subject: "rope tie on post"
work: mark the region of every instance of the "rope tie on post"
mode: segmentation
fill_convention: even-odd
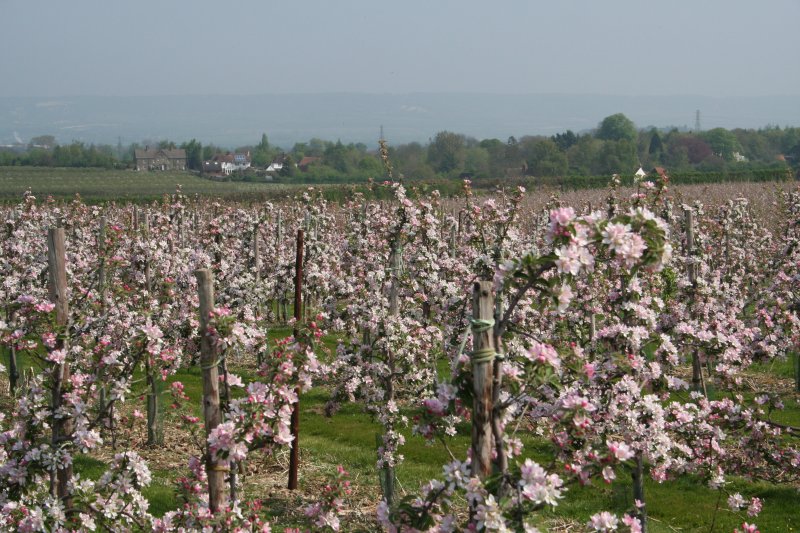
[[[221,355],[223,356],[219,356],[207,366],[202,366],[201,364],[201,369],[204,370],[209,370],[216,367],[226,359],[226,355]]]
[[[469,333],[478,334],[491,330],[495,324],[495,319],[480,319],[470,318],[470,322],[471,328],[466,330],[459,349],[459,355],[463,353]],[[470,359],[473,365],[486,362],[492,362],[495,358],[502,359],[504,355],[490,348],[484,348],[470,352]]]

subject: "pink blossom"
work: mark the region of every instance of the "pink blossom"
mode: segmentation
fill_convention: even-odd
[[[526,355],[529,360],[552,366],[556,369],[560,369],[560,359],[558,354],[552,346],[548,344],[543,344],[533,340],[531,347],[526,351]]]
[[[47,360],[56,364],[62,364],[66,361],[67,351],[63,349],[59,350],[53,350],[49,351],[46,358]]]
[[[52,311],[55,307],[55,304],[51,302],[41,302],[43,303],[36,304],[34,307],[36,311],[44,313],[48,313]]]
[[[588,525],[593,528],[594,531],[607,532],[616,530],[619,524],[618,518],[612,514],[606,511],[603,511],[592,516]]]
[[[620,442],[608,441],[607,444],[608,449],[612,456],[616,458],[619,461],[623,461],[627,460],[631,458],[635,455],[632,449],[624,442]]]

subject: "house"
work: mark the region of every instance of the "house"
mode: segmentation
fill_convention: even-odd
[[[274,158],[270,164],[266,169],[266,173],[278,173],[282,170],[284,165],[286,161],[286,154],[280,154]]]
[[[202,166],[202,172],[204,175],[215,176],[223,176],[222,168],[222,164],[218,161],[203,161]]]
[[[137,171],[172,170],[186,170],[186,151],[183,149],[151,149],[147,146],[144,150],[136,149],[134,153],[135,166]]]
[[[300,170],[304,172],[308,170],[310,166],[322,160],[322,158],[320,157],[304,156],[297,165]]]
[[[636,171],[634,175],[636,180],[640,180],[648,175],[647,174],[644,170],[642,170],[644,169],[640,166],[638,170]]]
[[[651,172],[651,174],[655,174],[658,178],[664,179],[668,179],[668,176],[665,169],[662,167],[654,167]]]
[[[244,170],[251,167],[250,152],[242,153],[231,153],[229,152],[225,154],[217,154],[210,160],[203,162],[203,169],[205,173],[207,169],[209,174],[223,175],[228,176],[237,171]]]

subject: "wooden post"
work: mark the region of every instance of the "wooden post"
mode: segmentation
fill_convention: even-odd
[[[217,273],[222,273],[221,265],[223,256],[222,253],[222,242],[223,240],[221,231],[214,235],[215,248],[214,255],[214,261],[215,263],[214,268]]]
[[[282,247],[283,236],[282,217],[282,210],[279,210],[277,215],[276,244],[279,251]]]
[[[221,413],[219,391],[218,363],[217,358],[218,350],[212,341],[208,332],[210,314],[214,308],[214,294],[213,279],[209,269],[205,268],[194,271],[198,286],[201,346],[201,356],[200,361],[203,374],[203,407],[205,427],[207,437],[221,422]],[[209,507],[212,513],[216,513],[227,505],[227,499],[224,491],[225,473],[227,469],[226,462],[211,458],[211,454],[206,449],[206,470],[208,478],[209,496]]]
[[[16,348],[14,343],[11,343],[9,350],[9,393],[12,398],[15,394],[19,377]],[[14,314],[9,305],[6,309],[6,318],[9,325],[13,324]]]
[[[491,444],[492,434],[491,422],[493,406],[493,360],[481,354],[494,354],[496,350],[493,327],[481,324],[493,324],[494,304],[493,281],[477,281],[473,287],[473,319],[480,322],[473,326],[473,352],[472,357],[474,402],[473,407],[472,440],[472,453],[471,474],[483,479],[490,475],[492,470],[491,455],[492,448]]]
[[[692,287],[690,303],[693,306],[695,302],[697,282],[697,266],[694,262],[694,228],[693,211],[690,209],[685,209],[684,214],[686,230],[686,236],[687,276]],[[697,349],[693,349],[692,354],[692,387],[694,391],[703,391],[702,372],[700,358]]]
[[[66,291],[67,285],[65,262],[65,235],[63,227],[48,229],[48,288],[50,301],[55,304],[56,318],[56,325],[60,331],[53,351],[58,350],[67,350],[66,339],[69,316],[69,308]],[[56,364],[52,370],[53,387],[51,401],[54,414],[63,405],[62,390],[63,384],[70,380],[70,366],[66,361]],[[51,478],[51,493],[61,499],[67,509],[71,508],[71,498],[69,494],[68,486],[73,476],[73,469],[71,464],[57,469],[55,479]],[[58,448],[64,442],[70,438],[74,423],[70,418],[53,417],[52,424],[52,448]]]
[[[290,428],[293,439],[291,445],[289,469],[288,490],[295,490],[298,485],[299,447],[299,403],[300,389],[298,385],[296,392],[298,400],[293,409],[291,417]],[[294,332],[296,338],[299,331],[299,325],[302,315],[302,306],[303,258],[304,236],[303,230],[299,229],[297,233],[295,276],[295,287],[294,310],[295,325]]]
[[[684,213],[686,229],[686,244],[687,266],[687,274],[689,281],[693,287],[696,285],[696,272],[693,255],[694,255],[694,232],[693,211],[690,209],[685,209]]]
[[[399,302],[399,278],[402,259],[399,243],[393,239],[389,260],[390,278],[389,297],[389,320],[394,320],[400,315]],[[394,502],[396,475],[394,467],[389,465],[384,465],[381,474],[381,487],[385,501],[391,506]],[[386,392],[386,402],[395,402],[395,396],[394,381],[396,377],[396,365],[395,356],[390,349],[385,355],[389,373],[387,377],[385,386]],[[385,429],[390,432],[395,429],[391,423]],[[379,438],[380,448],[385,444]]]
[[[145,370],[147,386],[146,404],[147,420],[147,444],[150,446],[158,445],[163,443],[163,434],[159,425],[159,384],[155,369],[153,367],[150,353],[145,356]],[[153,297],[153,285],[151,273],[151,266],[150,257],[144,256],[145,290],[149,299]],[[150,218],[148,212],[144,212],[142,216],[143,234],[146,241],[150,236]]]
[[[257,283],[261,280],[261,273],[259,241],[260,225],[256,224],[253,230],[252,235],[252,241],[251,245],[252,247],[254,276]]]
[[[17,363],[17,357],[15,344],[11,343],[9,350],[9,391],[11,396],[13,397],[15,393],[19,375]],[[10,326],[14,318],[14,314],[10,306],[10,302],[6,302],[6,319]],[[9,243],[10,243],[13,237],[14,225],[11,221],[6,223],[7,238]]]
[[[98,296],[101,313],[105,310],[106,302],[106,252],[105,248],[107,221],[107,217],[103,216],[100,218],[97,242],[97,246],[99,258],[98,275]],[[98,376],[100,384],[98,407],[101,414],[105,413],[106,407],[106,385],[103,376],[103,368],[98,368]]]
[[[279,261],[283,247],[283,235],[282,214],[282,210],[279,210],[277,214],[276,227],[276,253],[278,257]],[[285,323],[288,319],[288,302],[285,295],[285,291],[282,291],[278,304],[279,313],[279,318]]]
[[[181,209],[178,221],[178,242],[181,249],[185,247],[185,242],[184,215],[184,211],[185,210]]]
[[[151,271],[150,258],[146,256],[144,258],[145,288],[149,297],[152,297],[152,288]],[[142,219],[144,231],[144,238],[145,240],[149,239],[150,225],[149,212],[144,212]]]
[[[100,262],[98,270],[98,291],[101,307],[105,308],[106,290],[106,256],[105,258],[106,251],[105,244],[106,238],[107,218],[103,216],[100,218],[98,236],[97,242],[98,252],[100,256]]]
[[[501,357],[494,357],[492,363],[492,383],[491,387],[492,399],[492,410],[490,414],[490,420],[494,442],[495,453],[493,458],[494,472],[506,475],[508,471],[508,455],[503,437],[503,429],[501,423],[503,416],[503,410],[498,408],[501,404],[500,394],[502,389],[503,363]],[[493,325],[490,331],[493,340],[495,352],[500,352],[502,345],[502,338],[498,334],[498,325],[492,321]],[[494,316],[498,319],[504,315],[504,305],[502,294],[495,296],[494,307]],[[503,497],[509,488],[509,484],[504,480],[499,484],[498,497]]]

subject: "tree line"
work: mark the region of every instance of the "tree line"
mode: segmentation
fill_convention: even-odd
[[[578,133],[568,130],[552,136],[528,135],[520,137],[478,139],[452,131],[440,131],[426,144],[415,142],[391,146],[389,153],[397,174],[414,179],[469,177],[473,178],[591,176],[613,174],[633,174],[641,165],[646,171],[656,166],[666,167],[672,172],[729,172],[755,168],[796,166],[800,161],[800,128],[769,126],[758,129],[732,129],[716,128],[703,131],[690,131],[652,127],[640,129],[624,114],[617,113],[602,120],[594,130]],[[180,144],[167,140],[116,146],[76,142],[59,146],[51,135],[33,138],[25,151],[0,149],[0,165],[132,168],[134,161],[134,151],[146,146],[186,149],[188,169],[200,171],[204,160],[209,160],[216,154],[230,151],[250,153],[253,167],[263,169],[276,159],[284,163],[278,179],[313,181],[359,181],[383,176],[383,167],[376,149],[372,149],[363,143],[342,143],[313,138],[306,142],[299,142],[287,150],[269,143],[267,135],[263,134],[259,143],[229,150],[213,144],[203,144],[195,139]],[[312,162],[299,171],[297,164],[310,156]]]

